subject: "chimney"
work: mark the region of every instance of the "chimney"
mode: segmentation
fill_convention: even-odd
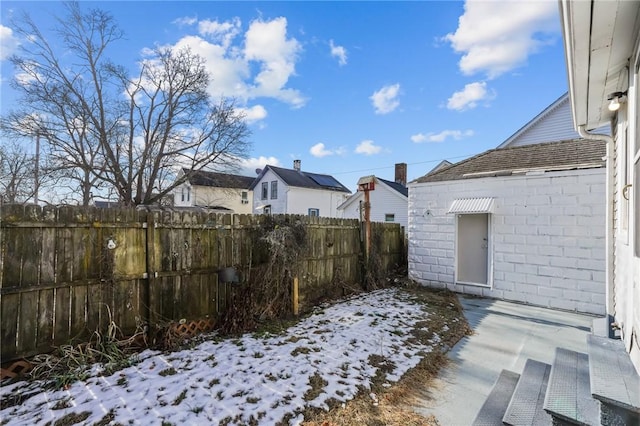
[[[293,165],[294,170],[300,172],[301,170],[301,160],[297,159],[298,160],[294,160]]]
[[[406,186],[407,182],[407,164],[405,163],[396,163],[395,166],[395,182],[400,184],[404,186]]]

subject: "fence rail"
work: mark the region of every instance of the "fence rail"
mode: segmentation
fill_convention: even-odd
[[[260,243],[270,216],[235,215],[173,210],[101,209],[76,207],[50,207],[5,205],[0,208],[0,341],[2,362],[48,351],[53,347],[77,339],[84,340],[91,331],[105,328],[112,320],[126,334],[133,333],[141,323],[154,324],[183,319],[217,318],[224,311],[230,292],[229,284],[218,282],[218,269],[230,266],[238,267],[241,275],[248,275],[268,259],[269,254]],[[363,279],[362,243],[359,221],[350,219],[335,219],[300,216],[284,216],[279,219],[304,224],[307,250],[300,263],[300,306],[303,311],[322,297],[339,294],[347,286],[359,286]],[[404,235],[399,226],[391,224],[373,224],[373,239],[383,270],[389,270],[404,259]]]

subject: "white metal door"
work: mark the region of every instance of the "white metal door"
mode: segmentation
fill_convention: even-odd
[[[489,214],[463,214],[458,216],[457,221],[457,239],[456,243],[457,251],[457,282],[463,282],[481,284],[487,285],[488,281],[488,252],[489,234],[488,232]]]

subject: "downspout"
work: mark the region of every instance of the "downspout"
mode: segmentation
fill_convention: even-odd
[[[614,141],[612,137],[608,135],[590,133],[585,129],[585,125],[579,125],[577,128],[579,135],[585,139],[592,140],[604,140],[606,143],[606,200],[607,204],[605,216],[606,225],[605,240],[606,273],[605,301],[606,313],[609,318],[615,317],[614,294],[614,260],[615,252],[614,248],[613,207],[613,170]]]

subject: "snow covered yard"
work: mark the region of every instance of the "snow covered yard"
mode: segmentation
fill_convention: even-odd
[[[65,390],[38,392],[15,406],[6,406],[5,397],[33,391],[34,384],[19,382],[1,387],[3,408],[0,412],[0,424],[12,425],[37,424],[41,425],[100,424],[142,425],[247,424],[302,424],[307,413],[342,406],[355,397],[365,395],[373,406],[378,405],[379,393],[392,387],[406,372],[415,367],[433,351],[440,351],[452,327],[459,329],[464,319],[452,302],[432,307],[427,296],[399,289],[384,289],[354,297],[336,304],[317,307],[312,314],[280,334],[245,335],[239,338],[221,340],[214,335],[189,349],[166,353],[148,350],[138,355],[139,362],[110,376],[100,376],[97,367],[91,378],[73,384]]]

